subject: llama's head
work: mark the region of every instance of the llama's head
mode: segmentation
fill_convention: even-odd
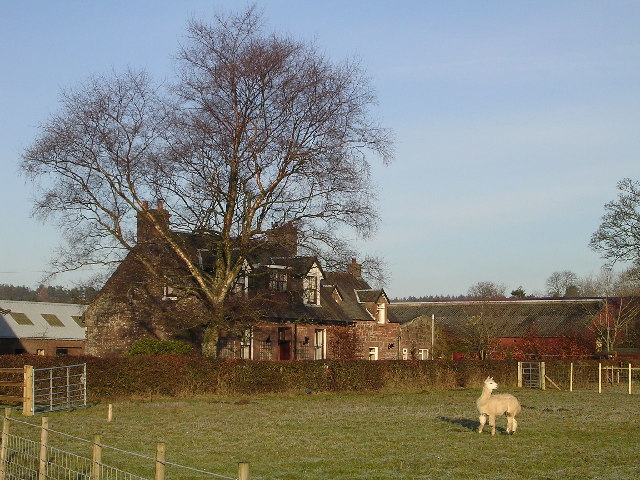
[[[492,391],[498,388],[498,384],[494,381],[492,377],[487,377],[484,383],[485,388],[487,388]]]

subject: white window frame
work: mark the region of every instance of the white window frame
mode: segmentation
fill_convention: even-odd
[[[172,287],[168,285],[163,286],[163,295],[162,299],[165,300],[169,300],[176,301],[178,298],[176,292],[176,290]]]
[[[379,349],[376,345],[375,347],[369,347],[369,352],[368,359],[374,361],[378,360],[379,358]]]
[[[315,329],[314,336],[314,360],[326,360],[326,343],[327,335],[326,329]]]
[[[429,356],[430,350],[427,348],[420,348],[422,349],[418,349],[418,359],[421,360],[429,360]]]
[[[386,324],[387,315],[386,314],[386,305],[384,302],[377,304],[377,306],[376,319],[378,324]]]
[[[243,333],[240,340],[240,358],[249,360],[253,358],[253,331],[251,327],[248,327]]]
[[[407,360],[409,359],[409,355],[408,348],[403,348],[402,351],[402,358],[403,360]]]
[[[305,304],[315,305],[319,305],[319,278],[314,275],[307,275],[303,281],[303,300]]]

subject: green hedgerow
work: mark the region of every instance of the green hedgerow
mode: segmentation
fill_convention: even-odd
[[[167,354],[182,355],[186,355],[192,352],[193,346],[184,342],[173,340],[160,340],[152,338],[145,338],[135,341],[127,352],[125,356],[148,355],[162,355]]]

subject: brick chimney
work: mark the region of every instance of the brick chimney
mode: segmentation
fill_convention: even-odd
[[[147,201],[143,202],[143,212],[139,212],[137,216],[137,242],[138,244],[151,241],[160,238],[160,234],[154,224],[155,221],[163,232],[168,233],[169,229],[169,219],[170,215],[167,210],[165,210],[161,201],[157,201],[157,209],[150,209]],[[151,215],[153,220],[150,220],[146,215]]]
[[[267,237],[269,244],[276,245],[282,248],[281,256],[287,256],[291,257],[297,255],[298,239],[298,228],[291,221],[280,226],[273,226],[272,229],[267,232]]]
[[[351,274],[353,276],[358,279],[362,279],[362,265],[358,263],[357,263],[355,258],[352,258],[352,259],[351,263],[347,265],[347,273]]]

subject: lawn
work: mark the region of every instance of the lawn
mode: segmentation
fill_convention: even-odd
[[[640,477],[640,463],[637,459],[640,446],[640,394],[514,390],[523,405],[517,435],[506,435],[506,418],[498,419],[498,434],[493,438],[487,430],[481,435],[477,434],[476,389],[399,394],[313,394],[297,396],[269,396],[234,398],[209,398],[189,400],[166,399],[113,403],[113,422],[107,422],[107,404],[99,404],[69,412],[57,412],[49,415],[50,429],[89,439],[99,432],[104,444],[152,456],[157,442],[166,442],[167,460],[232,477],[237,476],[237,462],[250,462],[251,479],[368,479],[587,479],[634,479]],[[197,478],[168,468],[168,480]],[[70,441],[51,436],[51,444]],[[115,453],[106,453],[105,464]],[[39,416],[28,421],[39,424]]]

